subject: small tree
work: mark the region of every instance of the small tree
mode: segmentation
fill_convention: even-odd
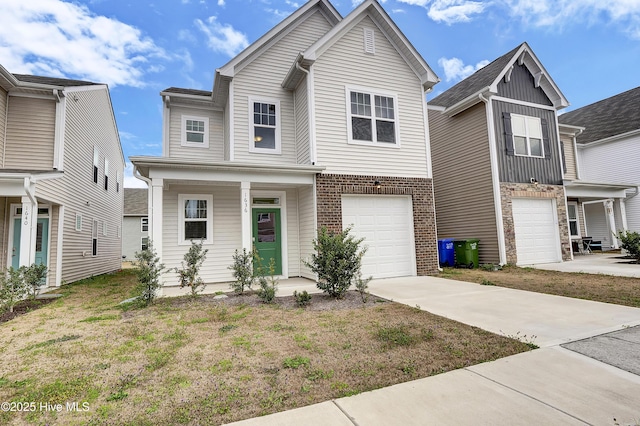
[[[179,275],[179,279],[180,287],[190,287],[191,291],[191,296],[195,297],[204,289],[205,283],[199,275],[200,269],[205,260],[208,249],[203,249],[203,241],[197,243],[193,240],[191,246],[185,255],[181,264],[182,269],[175,268],[175,272]]]
[[[248,252],[244,247],[241,253],[236,248],[233,258],[233,264],[227,268],[232,270],[235,281],[230,283],[230,288],[232,288],[236,294],[243,294],[246,289],[251,289],[255,279],[253,273],[252,263],[254,256],[254,252]]]
[[[20,269],[21,273],[26,286],[30,293],[32,299],[35,299],[39,292],[43,284],[47,274],[47,269],[46,265],[42,264],[35,264],[35,263],[27,267],[23,265]]]
[[[135,290],[138,295],[140,300],[146,305],[151,304],[157,296],[157,291],[160,287],[160,277],[166,267],[161,263],[154,248],[151,240],[149,240],[147,249],[135,253],[136,263],[137,268],[136,272],[138,283]]]
[[[271,303],[274,301],[277,291],[278,280],[275,276],[275,259],[271,258],[268,266],[264,267],[262,264],[262,259],[258,257],[257,252],[254,260],[258,265],[257,271],[258,273],[258,283],[260,287],[257,293],[259,298],[266,303]]]
[[[631,231],[620,231],[616,236],[622,241],[622,248],[628,251],[630,256],[636,259],[637,262],[640,263],[640,233]]]
[[[16,269],[10,266],[6,273],[7,274],[0,274],[0,303],[2,306],[3,310],[9,310],[9,312],[14,312],[14,306],[28,294],[29,290],[23,278],[21,269]]]
[[[360,248],[363,238],[358,239],[349,234],[351,229],[350,227],[338,233],[329,232],[324,226],[318,230],[317,238],[313,242],[314,253],[309,261],[302,262],[318,276],[317,287],[335,298],[342,298],[360,272],[362,258],[366,252],[366,247]]]
[[[369,298],[370,294],[368,290],[368,283],[372,280],[371,276],[363,280],[360,270],[355,279],[355,286],[361,297],[363,303],[367,303]]]

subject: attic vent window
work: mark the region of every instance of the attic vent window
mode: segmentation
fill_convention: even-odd
[[[375,54],[375,35],[374,30],[369,28],[365,28],[364,31],[364,49],[365,53],[374,54]]]

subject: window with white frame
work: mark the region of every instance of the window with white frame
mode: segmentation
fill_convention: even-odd
[[[148,221],[148,217],[142,217],[141,220],[141,231],[144,232],[148,232],[148,227],[149,223]]]
[[[99,158],[99,152],[97,147],[94,147],[93,168],[93,182],[97,184],[98,182],[98,170],[99,164],[98,166]]]
[[[181,145],[190,147],[209,148],[209,117],[203,117],[183,115],[182,118],[182,134]]]
[[[141,240],[141,250],[143,250],[143,251],[148,249],[148,244],[149,238],[147,237],[142,237]]]
[[[121,173],[118,169],[116,177],[116,192],[119,193],[120,186],[121,182]]]
[[[108,159],[105,158],[104,163],[104,189],[107,190],[108,190],[108,181],[109,167],[109,163]]]
[[[347,89],[347,102],[349,142],[354,143],[374,144],[384,146],[398,146],[397,108],[397,99],[395,95],[377,93],[373,91],[358,89]]]
[[[542,127],[540,118],[520,115],[516,114],[511,114],[511,123],[513,138],[514,149],[515,155],[538,157],[544,157],[544,153],[542,131]]]
[[[249,147],[250,152],[277,154],[281,154],[280,125],[281,120],[280,113],[280,103],[276,100],[266,100],[249,98],[251,122],[250,137],[251,139]]]
[[[567,205],[568,212],[569,228],[571,237],[580,237],[580,231],[578,215],[578,207],[576,202],[569,202]]]
[[[192,241],[202,241],[205,243],[209,243],[213,241],[213,201],[211,195],[195,194],[180,194],[178,198],[179,218],[179,244],[188,244]]]
[[[92,234],[92,256],[97,256],[98,252],[98,225],[99,227],[98,220],[93,219]]]
[[[76,215],[75,226],[75,230],[78,231],[82,231],[82,215],[78,213]]]

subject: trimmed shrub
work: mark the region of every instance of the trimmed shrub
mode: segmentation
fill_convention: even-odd
[[[0,274],[0,304],[4,310],[7,310],[12,313],[15,305],[21,300],[25,298],[29,291],[29,290],[23,278],[22,274],[23,268],[16,269],[12,267],[9,267],[6,273]]]
[[[187,253],[186,252],[181,263],[181,269],[175,268],[175,272],[178,273],[180,288],[189,287],[191,291],[191,296],[195,297],[204,289],[205,283],[199,275],[200,268],[206,259],[206,254],[208,253],[208,249],[203,249],[203,242],[201,241],[197,243],[193,241]]]
[[[243,294],[245,290],[250,290],[254,282],[255,278],[253,274],[253,267],[252,265],[254,256],[254,252],[247,252],[247,250],[243,248],[242,252],[235,250],[233,257],[233,264],[227,268],[232,270],[235,281],[230,283],[230,286],[236,294]]]
[[[135,253],[136,263],[135,261],[138,284],[135,289],[139,299],[144,305],[148,305],[152,303],[157,296],[157,292],[161,285],[160,281],[160,277],[165,269],[164,265],[160,263],[160,260],[154,248],[151,240],[149,240],[147,249]]]
[[[616,236],[622,241],[622,248],[629,252],[630,256],[636,259],[637,262],[640,263],[640,233],[631,231],[620,231]]]

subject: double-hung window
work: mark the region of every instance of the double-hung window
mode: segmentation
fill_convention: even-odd
[[[109,172],[109,163],[108,159],[105,158],[104,163],[104,189],[107,190],[108,190],[108,182],[109,176],[108,178]]]
[[[209,147],[209,117],[201,117],[182,115],[182,133],[181,146],[205,148]]]
[[[143,250],[143,251],[148,249],[148,244],[149,238],[147,237],[142,237],[141,240],[141,250]]]
[[[580,237],[579,223],[578,216],[578,208],[576,202],[568,202],[567,205],[568,212],[569,228],[571,237]]]
[[[542,127],[540,118],[520,115],[516,114],[511,114],[511,124],[512,128],[514,149],[515,155],[529,156],[534,157],[544,157],[544,153],[542,131]]]
[[[148,225],[149,227],[148,217],[141,217],[141,232],[148,232]]]
[[[398,146],[397,96],[389,94],[383,94],[368,90],[347,88],[347,100],[349,143],[375,144],[382,146]]]
[[[191,241],[202,241],[205,243],[209,243],[213,241],[213,201],[211,195],[195,194],[180,194],[178,198],[179,218],[179,244],[190,244]]]
[[[249,151],[258,153],[277,154],[281,153],[280,127],[281,123],[280,110],[280,104],[278,100],[268,100],[249,98],[250,112],[250,138]]]

